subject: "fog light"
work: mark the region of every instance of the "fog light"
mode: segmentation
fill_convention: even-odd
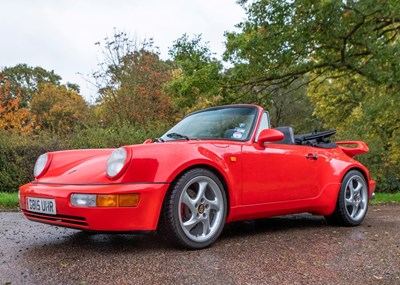
[[[92,194],[72,194],[70,200],[70,201],[73,206],[84,207],[96,207],[96,195]]]

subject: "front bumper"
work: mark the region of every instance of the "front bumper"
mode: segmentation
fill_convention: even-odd
[[[30,183],[20,187],[20,207],[25,216],[30,220],[54,225],[91,231],[108,232],[150,231],[156,230],[165,194],[169,186],[169,183],[143,183],[95,185],[81,185],[47,184]],[[70,196],[75,193],[96,194],[129,194],[136,193],[140,194],[140,200],[137,207],[80,207],[72,206],[70,202]],[[27,197],[35,198],[54,199],[56,204],[57,211],[56,215],[44,214],[33,212],[27,210]]]

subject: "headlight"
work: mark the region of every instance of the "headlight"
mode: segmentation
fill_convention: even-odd
[[[40,155],[35,164],[34,169],[34,177],[37,178],[45,174],[50,164],[51,160],[51,155],[47,153],[45,154]]]
[[[107,162],[106,171],[107,174],[110,179],[116,179],[120,177],[128,167],[131,157],[131,152],[129,148],[125,147],[121,147],[113,151],[109,158]]]

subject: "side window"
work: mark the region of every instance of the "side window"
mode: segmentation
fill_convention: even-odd
[[[258,140],[259,135],[262,130],[270,128],[269,117],[268,113],[266,112],[265,111],[262,115],[262,116],[259,127],[258,128],[255,141],[257,142]]]

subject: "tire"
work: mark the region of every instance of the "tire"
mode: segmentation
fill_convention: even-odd
[[[179,178],[171,187],[165,198],[160,221],[160,230],[163,238],[177,246],[189,249],[200,249],[208,247],[218,238],[222,231],[225,223],[227,210],[227,202],[225,190],[219,178],[213,173],[205,169],[197,168],[188,171]]]
[[[364,177],[358,170],[351,170],[344,176],[338,196],[335,211],[330,215],[325,217],[330,224],[342,226],[358,226],[364,219],[368,209],[368,187]]]

